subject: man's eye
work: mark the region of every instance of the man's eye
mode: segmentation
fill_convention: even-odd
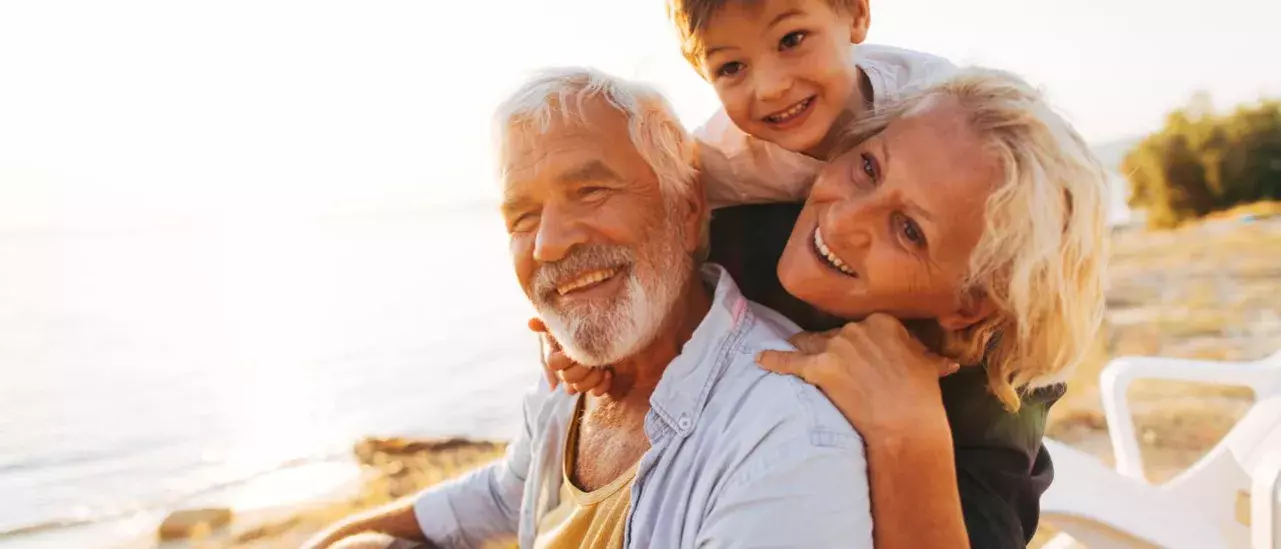
[[[536,221],[536,216],[530,212],[519,216],[514,219],[509,226],[509,232],[514,233],[528,231]]]
[[[780,50],[784,50],[794,48],[800,45],[808,34],[803,31],[794,31],[786,35],[780,40],[779,47]]]
[[[729,62],[723,65],[715,72],[718,77],[731,77],[736,75],[744,68],[744,64],[740,62],[735,61],[733,62]]]
[[[578,193],[581,198],[590,199],[603,197],[608,192],[608,188],[600,186],[586,186],[579,189]]]

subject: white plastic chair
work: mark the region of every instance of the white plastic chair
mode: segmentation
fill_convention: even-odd
[[[1166,496],[1161,488],[1121,475],[1093,456],[1049,438],[1043,441],[1053,460],[1056,478],[1041,499],[1041,518],[1063,532],[1048,543],[1045,549],[1064,549],[1077,546],[1075,541],[1091,549],[1136,548],[1161,547],[1175,549],[1219,549],[1227,547],[1214,525],[1192,507]]]
[[[1055,464],[1056,480],[1042,499],[1043,516],[1066,533],[1052,540],[1051,547],[1068,547],[1072,537],[1092,548],[1153,546],[1176,548],[1249,547],[1251,543],[1257,549],[1281,549],[1281,518],[1277,504],[1281,481],[1281,352],[1256,362],[1213,362],[1156,358],[1118,358],[1105,368],[1100,383],[1104,411],[1116,460],[1116,472],[1089,456],[1054,441],[1046,441]],[[1139,445],[1126,392],[1135,379],[1166,379],[1246,386],[1253,390],[1257,401],[1218,445],[1184,472],[1159,487],[1148,484],[1141,461]],[[1238,499],[1249,493],[1249,527],[1238,520]]]

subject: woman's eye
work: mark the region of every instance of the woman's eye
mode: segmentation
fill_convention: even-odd
[[[878,179],[878,168],[875,157],[867,153],[863,153],[861,156],[861,166],[864,173],[868,178],[874,182]]]
[[[731,77],[739,73],[744,68],[744,64],[740,62],[735,61],[733,62],[729,62],[723,65],[716,71],[716,75],[720,77]]]
[[[926,243],[925,235],[919,225],[913,219],[903,216],[901,223],[901,231],[904,237],[907,241],[920,248],[924,247]]]
[[[794,31],[784,36],[779,42],[780,50],[790,49],[799,46],[803,41],[806,36],[806,33],[802,31]]]

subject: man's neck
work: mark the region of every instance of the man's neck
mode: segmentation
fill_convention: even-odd
[[[609,393],[598,398],[587,393],[577,447],[571,449],[575,454],[573,480],[578,487],[590,491],[613,481],[639,459],[649,447],[649,441],[644,435],[644,420],[650,409],[649,399],[669,364],[680,352],[709,312],[712,301],[711,293],[698,274],[693,273],[664,323],[659,336],[642,350],[628,359],[613,366],[614,376]]]
[[[668,365],[680,352],[709,312],[712,301],[712,293],[696,271],[690,277],[663,324],[659,334],[651,343],[630,357],[612,366],[613,380],[610,392],[600,399],[625,404],[636,400],[647,404],[649,396],[657,385]]]

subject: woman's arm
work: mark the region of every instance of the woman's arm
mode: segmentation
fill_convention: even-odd
[[[961,506],[951,433],[939,386],[939,377],[956,371],[958,365],[928,352],[897,320],[885,315],[875,315],[832,332],[799,334],[793,341],[798,352],[764,351],[758,360],[764,368],[780,373],[795,375],[820,388],[863,436],[867,450],[876,549],[901,549],[925,547],[965,548],[970,546]]]
[[[945,422],[941,427],[921,428],[901,436],[865,437],[868,457],[874,526],[874,539],[877,549],[891,549],[915,547],[945,547],[965,548],[970,546],[962,510],[951,435]]]

